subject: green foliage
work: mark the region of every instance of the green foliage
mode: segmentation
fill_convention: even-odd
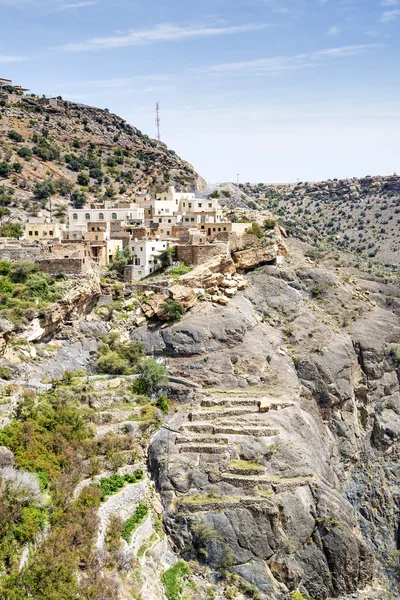
[[[187,564],[183,561],[179,561],[162,575],[162,582],[164,586],[166,595],[169,600],[181,600],[183,588],[183,584],[186,579],[190,576],[190,570]]]
[[[263,223],[263,226],[264,230],[269,231],[267,230],[272,230],[275,228],[277,223],[276,220],[272,219],[265,219]]]
[[[82,172],[78,174],[77,181],[79,185],[84,186],[88,186],[90,182],[90,178],[88,174],[84,172]]]
[[[178,279],[183,275],[188,273],[191,272],[193,267],[182,262],[178,265],[167,269],[166,274],[166,275],[170,276],[174,279]]]
[[[160,395],[156,402],[156,406],[165,414],[169,414],[170,403],[164,394]]]
[[[224,550],[224,553],[218,564],[218,570],[222,576],[226,577],[234,565],[235,563],[235,556],[231,547],[227,545]]]
[[[176,253],[176,247],[174,246],[169,246],[169,247],[159,254],[159,259],[162,266],[164,268],[171,266],[172,266]]]
[[[134,384],[134,391],[139,394],[145,395],[150,397],[158,387],[159,387],[168,380],[167,379],[164,366],[153,359],[149,358],[139,364],[138,369],[139,377]]]
[[[177,301],[171,298],[169,298],[162,304],[161,309],[164,317],[170,322],[177,322],[181,320],[186,311],[184,305]]]
[[[71,195],[71,200],[74,206],[74,208],[79,209],[84,207],[87,201],[87,199],[85,194],[86,193],[75,190]]]
[[[143,469],[138,469],[132,474],[126,474],[122,476],[117,474],[115,474],[107,478],[101,478],[100,481],[99,486],[101,490],[101,494],[100,498],[103,503],[109,496],[114,494],[124,487],[126,483],[135,484],[143,479]]]
[[[12,380],[13,376],[13,373],[11,369],[5,366],[0,366],[0,379],[2,379],[8,381]],[[1,290],[1,286],[0,288]]]
[[[118,333],[115,332],[103,337],[102,344],[99,350],[99,357],[97,363],[97,368],[99,372],[103,373],[121,375],[134,373],[140,360],[144,357],[143,344],[139,342],[129,341],[120,341]]]
[[[220,194],[218,190],[215,190],[215,191],[208,195],[208,198],[212,199],[216,199],[220,197]]]
[[[252,234],[256,236],[260,239],[263,239],[264,237],[264,232],[260,225],[256,222],[253,222],[250,228],[247,229],[247,233]]]
[[[57,395],[46,395],[38,404],[32,399],[24,400],[17,406],[16,413],[17,419],[0,431],[0,445],[4,445],[14,453],[18,467],[28,471],[46,473],[50,480],[56,480],[65,464],[65,458],[74,448],[78,448],[82,440],[92,438],[92,433],[86,422],[85,416],[82,410],[78,410],[73,404],[67,403]]]
[[[11,173],[11,167],[9,163],[4,162],[0,162],[0,177],[8,178]]]
[[[23,234],[23,231],[20,224],[18,223],[8,223],[0,225],[0,237],[20,238]]]
[[[398,344],[392,344],[389,349],[389,355],[397,366],[400,365],[400,345]]]
[[[132,253],[129,248],[125,248],[122,252],[118,252],[109,266],[109,271],[115,273],[119,279],[123,280],[124,271],[124,267],[129,264],[132,259]]]
[[[45,161],[51,161],[56,160],[60,158],[60,154],[59,149],[51,145],[45,136],[42,137],[38,139],[38,144],[32,148],[33,153],[40,158]]]
[[[53,278],[40,272],[39,266],[27,263],[16,263],[11,266],[7,261],[0,261],[0,281],[0,309],[15,325],[19,326],[22,320],[27,313],[34,308],[46,307],[49,302],[54,302],[59,298],[59,294],[56,283]]]
[[[29,147],[25,146],[18,148],[17,155],[26,160],[27,160],[31,159],[33,155],[32,151]]]
[[[23,140],[23,136],[16,131],[14,130],[10,130],[8,134],[8,137],[12,140],[16,142],[22,142]]]
[[[139,504],[134,513],[125,523],[122,530],[122,536],[125,541],[130,542],[131,535],[134,530],[140,525],[147,516],[149,512],[148,507],[142,504]]]
[[[33,186],[33,190],[35,197],[41,200],[46,200],[56,193],[55,185],[51,182],[46,181],[48,182],[37,183]]]

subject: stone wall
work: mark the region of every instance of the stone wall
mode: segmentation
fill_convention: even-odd
[[[0,261],[21,262],[26,262],[31,263],[35,262],[40,255],[42,251],[39,246],[18,246],[0,246]]]
[[[235,232],[222,232],[215,235],[215,240],[217,240],[225,242],[229,242],[231,252],[235,252],[246,248],[253,247],[260,245],[260,239],[256,236],[252,234],[244,233],[246,234],[239,234]]]
[[[88,272],[92,266],[90,259],[80,258],[59,258],[55,259],[41,259],[34,261],[40,265],[42,271],[49,274],[56,274],[60,272],[67,274],[80,274]]]
[[[177,246],[177,256],[178,260],[194,266],[198,266],[206,262],[215,257],[226,253],[226,244],[222,243],[220,244],[198,245],[181,245]]]

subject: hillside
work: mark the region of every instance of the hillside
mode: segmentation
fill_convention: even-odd
[[[191,165],[182,160],[162,143],[152,139],[122,119],[106,110],[60,101],[55,105],[44,104],[45,100],[21,96],[17,105],[0,99],[0,200],[2,223],[24,221],[27,215],[35,215],[40,210],[53,208],[53,215],[62,218],[70,201],[78,207],[88,202],[116,196],[130,200],[138,190],[152,189],[157,191],[166,188],[170,182],[175,182],[178,189],[200,189],[204,184]]]
[[[320,247],[333,247],[354,253],[366,259],[375,260],[387,265],[400,265],[400,176],[395,175],[383,177],[366,177],[361,179],[331,180],[320,182],[300,182],[296,184],[241,184],[239,189],[257,204],[249,203],[251,208],[258,206],[270,210],[280,217],[288,231]]]

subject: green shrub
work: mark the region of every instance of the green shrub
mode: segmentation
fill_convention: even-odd
[[[252,234],[256,236],[260,239],[263,239],[264,237],[264,232],[260,225],[256,222],[253,222],[250,228],[247,229],[247,233]]]
[[[170,403],[164,394],[163,394],[156,400],[156,405],[164,414],[168,414],[169,413]]]
[[[35,197],[41,200],[46,200],[50,197],[55,194],[56,190],[54,184],[51,182],[44,182],[40,183],[36,183],[33,187],[33,190]]]
[[[161,306],[161,310],[164,318],[165,318],[170,322],[177,322],[181,320],[186,311],[184,305],[177,301],[169,297]]]
[[[400,345],[398,344],[392,344],[389,350],[389,354],[393,361],[396,365],[400,365]]]
[[[0,225],[0,237],[7,237],[19,239],[23,234],[23,231],[19,223],[8,223],[6,224]]]
[[[12,380],[13,376],[13,373],[11,369],[7,367],[3,366],[0,366],[0,379],[2,379],[8,381]]]
[[[16,142],[22,142],[23,140],[23,136],[16,131],[14,130],[10,130],[8,134],[8,137],[12,140]]]
[[[149,358],[141,363],[138,367],[139,378],[135,382],[133,388],[136,393],[148,396],[150,397],[157,388],[167,381],[167,379],[164,366],[153,359]]]
[[[129,362],[115,351],[111,350],[107,352],[100,355],[98,359],[97,364],[97,368],[98,372],[106,374],[111,374],[120,375],[127,374],[129,370]]]
[[[24,146],[20,148],[19,147],[17,152],[18,156],[27,160],[31,159],[33,155],[32,150],[28,147]]]
[[[123,374],[132,374],[140,361],[144,356],[143,347],[143,343],[131,341],[120,341],[118,333],[115,332],[103,337],[103,342],[99,350],[99,357],[97,363],[98,371],[102,373],[122,375]]]
[[[162,582],[164,586],[166,595],[169,600],[181,600],[183,589],[183,584],[186,579],[190,576],[190,570],[187,564],[183,561],[179,561],[172,567],[165,572],[162,576]]]
[[[71,200],[74,206],[74,208],[79,209],[84,207],[87,201],[87,199],[85,194],[86,193],[75,190],[71,195]]]
[[[3,178],[9,177],[9,176],[11,172],[11,167],[9,163],[4,162],[0,162],[0,177],[5,177]]]
[[[273,219],[265,219],[263,223],[264,230],[273,230],[276,226],[277,222]]]
[[[90,178],[88,174],[84,172],[80,172],[78,175],[77,180],[78,184],[82,186],[88,186],[90,182]]]
[[[122,536],[125,541],[129,543],[131,536],[132,532],[140,525],[147,516],[149,512],[148,507],[142,504],[139,504],[135,511],[134,515],[127,520],[124,525],[122,531]]]
[[[143,469],[138,469],[132,474],[126,474],[122,476],[117,474],[115,474],[107,478],[101,478],[99,485],[101,492],[101,501],[104,502],[109,496],[114,494],[124,487],[126,483],[133,484],[138,482],[143,479]]]

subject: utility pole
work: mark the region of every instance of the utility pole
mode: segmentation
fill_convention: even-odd
[[[239,178],[240,174],[237,174],[237,185],[239,185]]]
[[[160,118],[160,105],[158,101],[156,104],[156,137],[158,141],[161,141],[161,137]]]

